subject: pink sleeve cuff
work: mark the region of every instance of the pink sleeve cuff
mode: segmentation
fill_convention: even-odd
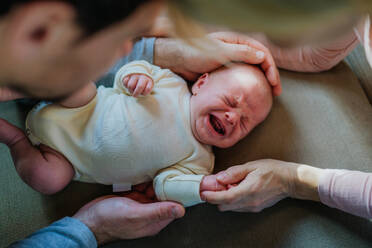
[[[372,218],[372,173],[365,173],[356,171],[327,169],[320,179],[318,189],[321,202],[331,207],[359,216],[367,218]]]

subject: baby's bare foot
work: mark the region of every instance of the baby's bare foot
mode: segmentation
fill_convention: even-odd
[[[6,120],[0,118],[0,143],[3,143],[10,147],[22,140],[26,137],[23,132],[22,130],[6,121]]]

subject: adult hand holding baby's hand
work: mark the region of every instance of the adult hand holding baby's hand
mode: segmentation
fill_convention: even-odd
[[[297,171],[300,166],[297,164],[276,160],[265,159],[251,162],[241,165],[231,167],[217,174],[217,179],[220,183],[229,185],[228,190],[216,192],[206,191],[201,193],[202,199],[213,204],[218,204],[221,211],[254,212],[258,212],[265,208],[270,207],[282,199],[289,196],[301,198],[295,190],[298,179]]]
[[[140,95],[145,96],[149,94],[152,91],[154,84],[152,79],[146,75],[142,74],[131,74],[123,78],[123,86],[127,88],[134,98]]]
[[[227,189],[225,185],[221,183],[217,180],[217,175],[206,175],[208,176],[204,176],[201,182],[200,187],[200,192],[207,191],[218,191],[225,190]]]
[[[208,35],[212,42],[215,42],[214,52],[208,51],[211,56],[197,49],[187,45],[180,40],[169,38],[159,38],[155,41],[154,64],[165,68],[169,68],[186,79],[193,81],[201,74],[215,70],[228,62],[244,62],[248,64],[255,64],[260,65],[273,89],[274,95],[280,95],[282,90],[278,69],[270,52],[266,47],[259,42],[245,35],[232,32],[216,32]]]

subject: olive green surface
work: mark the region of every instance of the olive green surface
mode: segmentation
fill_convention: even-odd
[[[232,148],[224,150],[216,150],[216,171],[247,161],[264,158],[272,158],[308,164],[324,168],[346,168],[367,171],[372,171],[372,108],[355,75],[346,64],[342,63],[331,71],[318,74],[305,74],[282,71],[281,76],[285,93],[275,100],[274,107],[267,120],[258,127],[246,138]],[[313,202],[286,199],[271,208],[258,213],[220,213],[215,206],[204,204],[188,208],[185,217],[174,222],[155,237],[126,241],[122,241],[106,245],[106,247],[209,247],[217,248],[228,247],[354,247],[372,247],[372,222]],[[74,182],[63,191],[53,196],[44,196],[32,190],[20,180],[15,171],[8,150],[4,145],[0,145],[0,247],[3,247],[66,215],[71,215],[85,203],[98,196],[110,193],[111,188],[106,186],[78,183]],[[5,118],[19,126],[23,126],[25,115],[30,107],[19,103],[0,103],[0,118]]]

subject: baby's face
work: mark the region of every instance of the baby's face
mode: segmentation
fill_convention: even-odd
[[[255,66],[239,64],[232,64],[232,67],[225,67],[211,73],[202,75],[193,86],[190,104],[191,118],[191,126],[194,136],[202,143],[223,148],[230,147],[246,136],[254,127],[264,120],[270,111],[272,104],[272,94],[271,89],[263,73]]]

